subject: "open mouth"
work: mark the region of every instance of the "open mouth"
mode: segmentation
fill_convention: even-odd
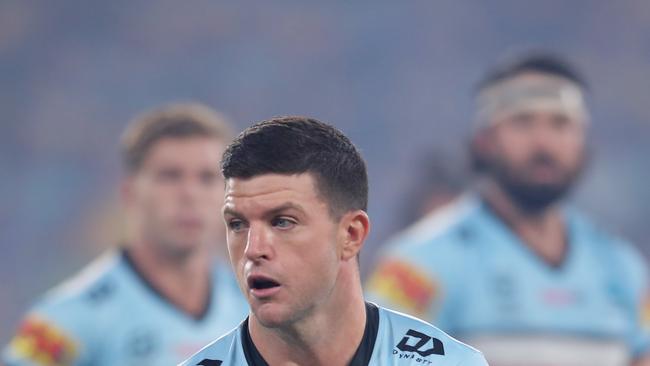
[[[248,285],[250,289],[257,290],[261,290],[273,288],[280,286],[280,284],[272,279],[266,277],[260,276],[252,276],[248,278]]]

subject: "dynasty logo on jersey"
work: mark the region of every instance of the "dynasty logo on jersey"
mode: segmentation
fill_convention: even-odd
[[[11,351],[17,355],[26,359],[30,360],[39,365],[66,365],[71,364],[75,357],[76,353],[76,344],[69,336],[52,324],[41,318],[32,316],[25,319],[19,329],[18,333],[9,346]]]
[[[392,353],[400,359],[413,359],[417,362],[425,365],[429,365],[433,362],[425,357],[427,357],[435,354],[443,356],[445,353],[443,342],[438,339],[412,329],[409,329],[406,334],[396,346]]]
[[[410,313],[419,316],[427,313],[434,299],[438,294],[439,288],[430,276],[423,273],[413,266],[406,263],[395,260],[389,260],[381,264],[381,265],[369,281],[368,286],[370,290],[388,299],[394,304],[398,306],[402,309],[408,309]]]

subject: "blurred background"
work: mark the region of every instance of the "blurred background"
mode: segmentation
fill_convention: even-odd
[[[412,221],[421,207],[421,197],[434,189],[450,195],[462,188],[466,180],[466,147],[472,114],[471,90],[486,69],[509,53],[539,48],[557,51],[580,67],[592,86],[590,101],[594,122],[591,130],[592,162],[572,200],[607,228],[631,240],[649,255],[650,177],[650,3],[644,0],[502,1],[463,0],[351,2],[259,1],[60,1],[1,0],[0,5],[0,239],[0,344],[5,344],[24,310],[44,291],[77,271],[94,256],[119,241],[121,229],[117,186],[120,174],[117,142],[123,128],[136,113],[165,102],[193,100],[204,102],[229,116],[239,130],[259,120],[278,115],[305,114],[337,125],[359,146],[368,163],[371,188],[370,211],[374,229],[361,260],[364,273],[370,268],[377,249],[389,236]]]

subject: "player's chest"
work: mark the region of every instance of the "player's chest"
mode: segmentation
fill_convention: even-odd
[[[531,254],[513,251],[479,261],[476,270],[470,273],[471,280],[463,292],[463,315],[461,320],[465,327],[488,327],[513,328],[522,327],[578,330],[608,334],[619,334],[627,327],[624,302],[617,284],[618,278],[605,259],[576,248],[565,260],[561,267],[552,268]]]
[[[101,348],[102,352],[101,358],[105,360],[105,365],[121,365],[125,366],[146,365],[170,365],[179,363],[216,338],[215,334],[201,328],[179,326],[162,320],[131,319],[129,325],[116,327],[106,337],[105,345]]]
[[[236,327],[246,314],[246,308],[233,306],[215,300],[203,319],[195,319],[162,302],[156,303],[143,302],[132,302],[120,309],[121,316],[115,316],[113,321],[100,347],[102,354],[100,358],[107,361],[102,365],[120,365],[124,366],[139,365],[174,365],[181,362],[223,334]]]

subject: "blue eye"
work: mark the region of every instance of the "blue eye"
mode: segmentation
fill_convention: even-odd
[[[279,218],[274,218],[272,221],[272,226],[282,229],[287,229],[293,227],[296,223],[296,222],[290,219],[282,217],[277,217]]]
[[[235,219],[228,221],[228,225],[227,223],[229,229],[234,232],[238,232],[244,229],[245,227],[244,223],[242,220]]]

